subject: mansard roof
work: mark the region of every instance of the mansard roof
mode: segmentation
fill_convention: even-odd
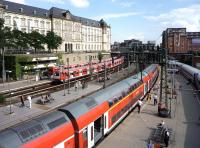
[[[0,1],[0,4],[3,4],[5,7],[5,11],[14,13],[18,14],[31,16],[36,17],[49,18],[54,17],[52,18],[64,19],[73,21],[82,23],[83,25],[97,27],[109,27],[104,20],[97,21],[95,20],[90,19],[77,16],[74,15],[68,10],[63,9],[59,8],[53,7],[49,10],[36,7],[34,7],[22,4],[11,2],[3,0],[4,1]]]
[[[2,0],[4,1],[0,1],[0,4],[3,4],[5,7],[5,11],[23,15],[33,16],[36,17],[49,18],[50,16],[49,10],[36,7],[28,6],[29,5],[20,4],[12,2],[6,1]]]

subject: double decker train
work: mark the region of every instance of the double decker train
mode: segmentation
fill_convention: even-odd
[[[123,80],[112,85],[104,89],[98,91],[75,102],[30,120],[19,124],[4,130],[0,132],[0,147],[10,148],[14,147],[31,148],[29,147],[40,148],[48,148],[52,147],[57,148],[89,148],[94,147],[96,143],[106,135],[110,133],[132,110],[136,105],[138,100],[143,98],[153,86],[159,74],[159,65],[153,64],[148,67],[141,72]]]
[[[86,76],[90,74],[90,73],[95,74],[104,70],[104,67],[106,67],[106,69],[110,69],[115,67],[124,63],[124,57],[119,57],[121,58],[110,58],[106,60],[104,60],[100,63],[96,62],[92,62],[91,64],[83,64],[79,66],[71,67],[63,66],[58,69],[58,70],[53,73],[53,81],[56,82],[62,82],[68,80],[68,79],[72,79]],[[104,64],[105,62],[105,66]]]
[[[173,65],[178,67],[179,72],[182,73],[183,76],[186,77],[187,80],[193,84],[194,84],[194,85],[200,94],[200,71],[200,70],[189,65],[179,62],[175,61],[171,61],[169,64]]]

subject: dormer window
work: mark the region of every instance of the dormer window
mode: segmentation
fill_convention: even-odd
[[[48,15],[47,11],[46,13],[43,14],[47,17]]]
[[[37,13],[35,9],[33,12],[34,15]]]
[[[19,11],[22,12],[23,12],[23,8],[19,8]]]
[[[71,19],[70,11],[68,10],[66,11],[65,11],[62,13],[65,18],[67,19]]]

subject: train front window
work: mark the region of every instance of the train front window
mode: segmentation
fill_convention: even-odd
[[[57,72],[53,74],[55,75],[53,76],[59,76],[59,73]]]

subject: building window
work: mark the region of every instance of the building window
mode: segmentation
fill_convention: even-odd
[[[6,16],[5,19],[5,25],[11,25],[11,16]]]
[[[21,31],[25,33],[26,32],[26,28],[21,28]]]
[[[26,26],[26,21],[25,23],[26,19],[25,18],[21,18],[21,26]]]
[[[41,32],[40,30],[41,34],[45,35],[45,30],[41,30]]]
[[[34,23],[34,25],[37,29],[38,27],[38,20],[35,20]]]
[[[44,21],[41,21],[40,24],[41,28],[44,28]]]
[[[49,30],[50,30],[50,22],[46,22],[46,29]]]

